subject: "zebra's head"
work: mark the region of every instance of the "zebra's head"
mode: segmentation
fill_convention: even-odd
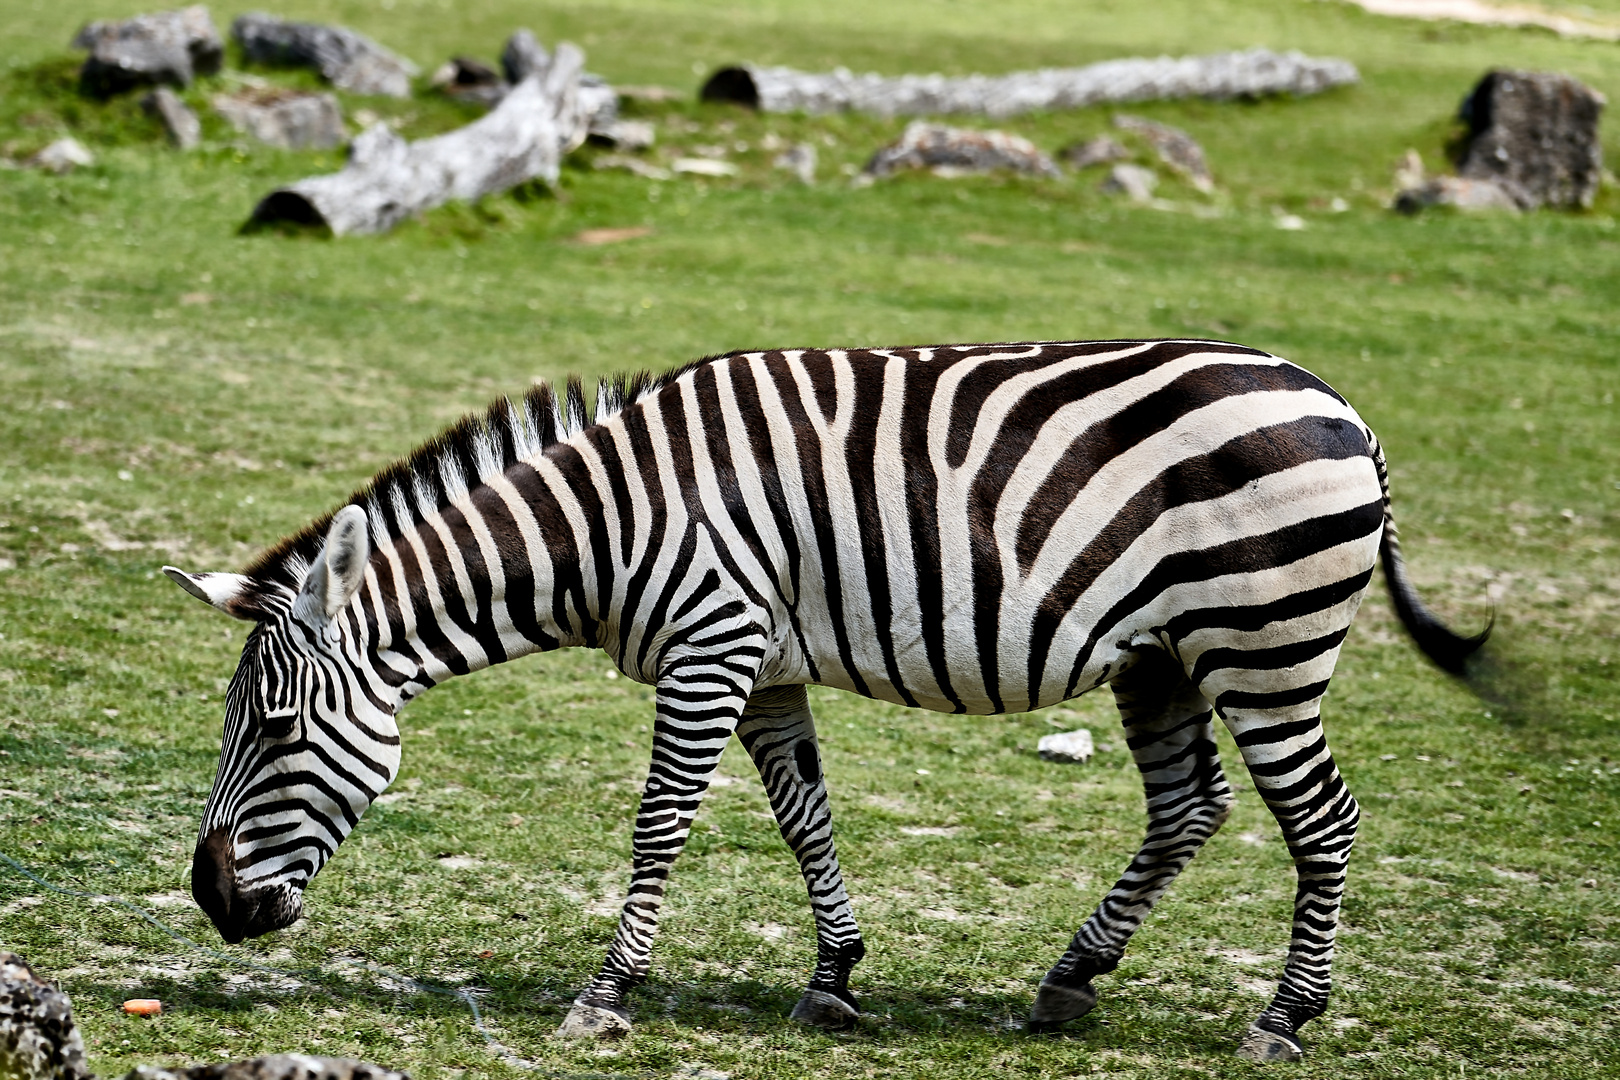
[[[365,512],[353,504],[336,513],[323,546],[298,589],[235,574],[190,574],[168,566],[164,572],[190,593],[229,615],[255,623],[227,692],[221,757],[202,821],[193,863],[192,894],[228,943],[287,927],[301,916],[303,890],[398,771],[400,746],[394,715],[404,700],[365,666],[364,620],[354,599],[363,581],[370,550]]]

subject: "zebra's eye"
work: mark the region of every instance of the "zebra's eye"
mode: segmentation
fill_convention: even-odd
[[[261,731],[264,736],[271,738],[283,738],[290,734],[300,711],[295,707],[265,710],[261,724]]]

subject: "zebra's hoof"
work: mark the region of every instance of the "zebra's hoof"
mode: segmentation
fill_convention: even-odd
[[[844,1031],[854,1027],[859,1014],[858,1010],[848,1002],[833,994],[815,989],[807,989],[789,1016],[793,1020],[829,1031]]]
[[[629,1034],[632,1028],[628,1013],[625,1009],[594,1005],[576,1001],[556,1032],[558,1038],[573,1039],[595,1039],[612,1040],[621,1038]]]
[[[1058,1030],[1063,1023],[1089,1013],[1097,1004],[1098,994],[1094,986],[1088,983],[1080,987],[1072,987],[1043,982],[1040,986],[1029,1016],[1028,1029],[1031,1033],[1045,1033]]]
[[[1291,1062],[1303,1060],[1304,1045],[1296,1039],[1252,1024],[1248,1029],[1236,1053],[1238,1057],[1258,1062]]]

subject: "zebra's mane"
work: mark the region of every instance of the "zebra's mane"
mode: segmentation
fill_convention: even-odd
[[[519,399],[497,398],[485,411],[468,415],[381,471],[342,504],[359,506],[367,512],[374,544],[384,536],[392,540],[513,465],[614,416],[627,407],[649,397],[695,367],[716,358],[708,357],[657,375],[644,371],[601,378],[593,406],[587,404],[582,379],[569,376],[560,393],[548,382],[537,382]],[[258,555],[243,573],[256,581],[298,589],[323,545],[336,508]]]

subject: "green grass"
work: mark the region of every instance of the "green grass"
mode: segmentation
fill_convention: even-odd
[[[1497,598],[1492,665],[1470,689],[1423,663],[1376,595],[1353,630],[1326,711],[1329,736],[1363,811],[1330,1017],[1313,1025],[1304,1076],[1616,1076],[1617,902],[1620,452],[1616,408],[1620,239],[1612,190],[1590,214],[1404,219],[1384,210],[1393,160],[1410,145],[1437,165],[1455,103],[1488,65],[1559,68],[1620,94],[1620,52],[1551,35],[1389,21],[1332,3],[945,3],[706,6],[686,1],[287,4],[285,13],[343,19],[431,66],[453,51],[492,56],[514,25],[580,41],[608,78],[695,88],[700,72],[734,59],[880,70],[986,71],[1262,44],[1354,58],[1365,84],[1306,101],[1138,106],[1204,142],[1221,188],[1211,200],[1167,181],[1171,211],[1120,206],[1083,176],[1063,183],[906,177],[852,190],[840,175],[901,129],[901,120],[778,118],[686,104],[655,108],[662,159],[695,145],[747,143],[738,180],[649,182],[571,161],[555,196],[535,191],[437,211],[380,239],[236,235],[256,199],[277,183],[337,166],[342,157],[249,147],[204,109],[205,146],[179,156],[128,99],[101,106],[77,98],[64,43],[85,17],[128,14],[127,4],[0,2],[0,150],[17,157],[72,132],[98,152],[98,165],[64,177],[0,171],[0,806],[0,848],[62,885],[128,896],[199,942],[218,942],[184,894],[197,816],[213,774],[221,701],[244,631],[180,594],[155,568],[233,569],[459,414],[536,377],[667,365],[735,347],[1136,335],[1225,336],[1296,358],[1343,391],[1385,442],[1412,569],[1434,605],[1465,629]],[[1057,1040],[1020,1034],[1034,983],[1136,848],[1142,797],[1104,697],[1081,698],[1057,724],[1091,726],[1106,747],[1089,767],[1057,768],[1032,754],[1049,714],[967,720],[815,692],[844,863],[871,949],[855,980],[869,1016],[847,1037],[800,1030],[785,1018],[813,963],[814,941],[798,875],[735,746],[680,866],[632,1039],[600,1049],[546,1039],[611,939],[652,706],[596,653],[529,660],[442,687],[406,710],[404,774],[311,887],[303,923],[231,954],[326,973],[296,985],[189,951],[117,907],[53,896],[0,868],[0,946],[22,952],[71,992],[98,1072],[292,1049],[363,1056],[428,1077],[521,1075],[489,1054],[459,1002],[392,988],[332,958],[362,958],[429,981],[475,987],[500,1039],[549,1068],[574,1073],[977,1077],[1250,1075],[1229,1053],[1279,972],[1293,886],[1286,852],[1230,750],[1240,806],[1133,943],[1095,1013]],[[426,95],[406,104],[344,98],[422,136],[469,115]],[[1109,129],[1106,109],[1009,122],[1049,150]],[[803,189],[769,168],[766,134],[819,143],[823,182]],[[569,242],[583,228],[651,225],[651,237],[600,248]],[[165,999],[161,1020],[125,1018],[117,1004],[134,995]],[[1275,228],[1279,210],[1305,217],[1303,233]],[[200,107],[225,79],[187,91]]]

